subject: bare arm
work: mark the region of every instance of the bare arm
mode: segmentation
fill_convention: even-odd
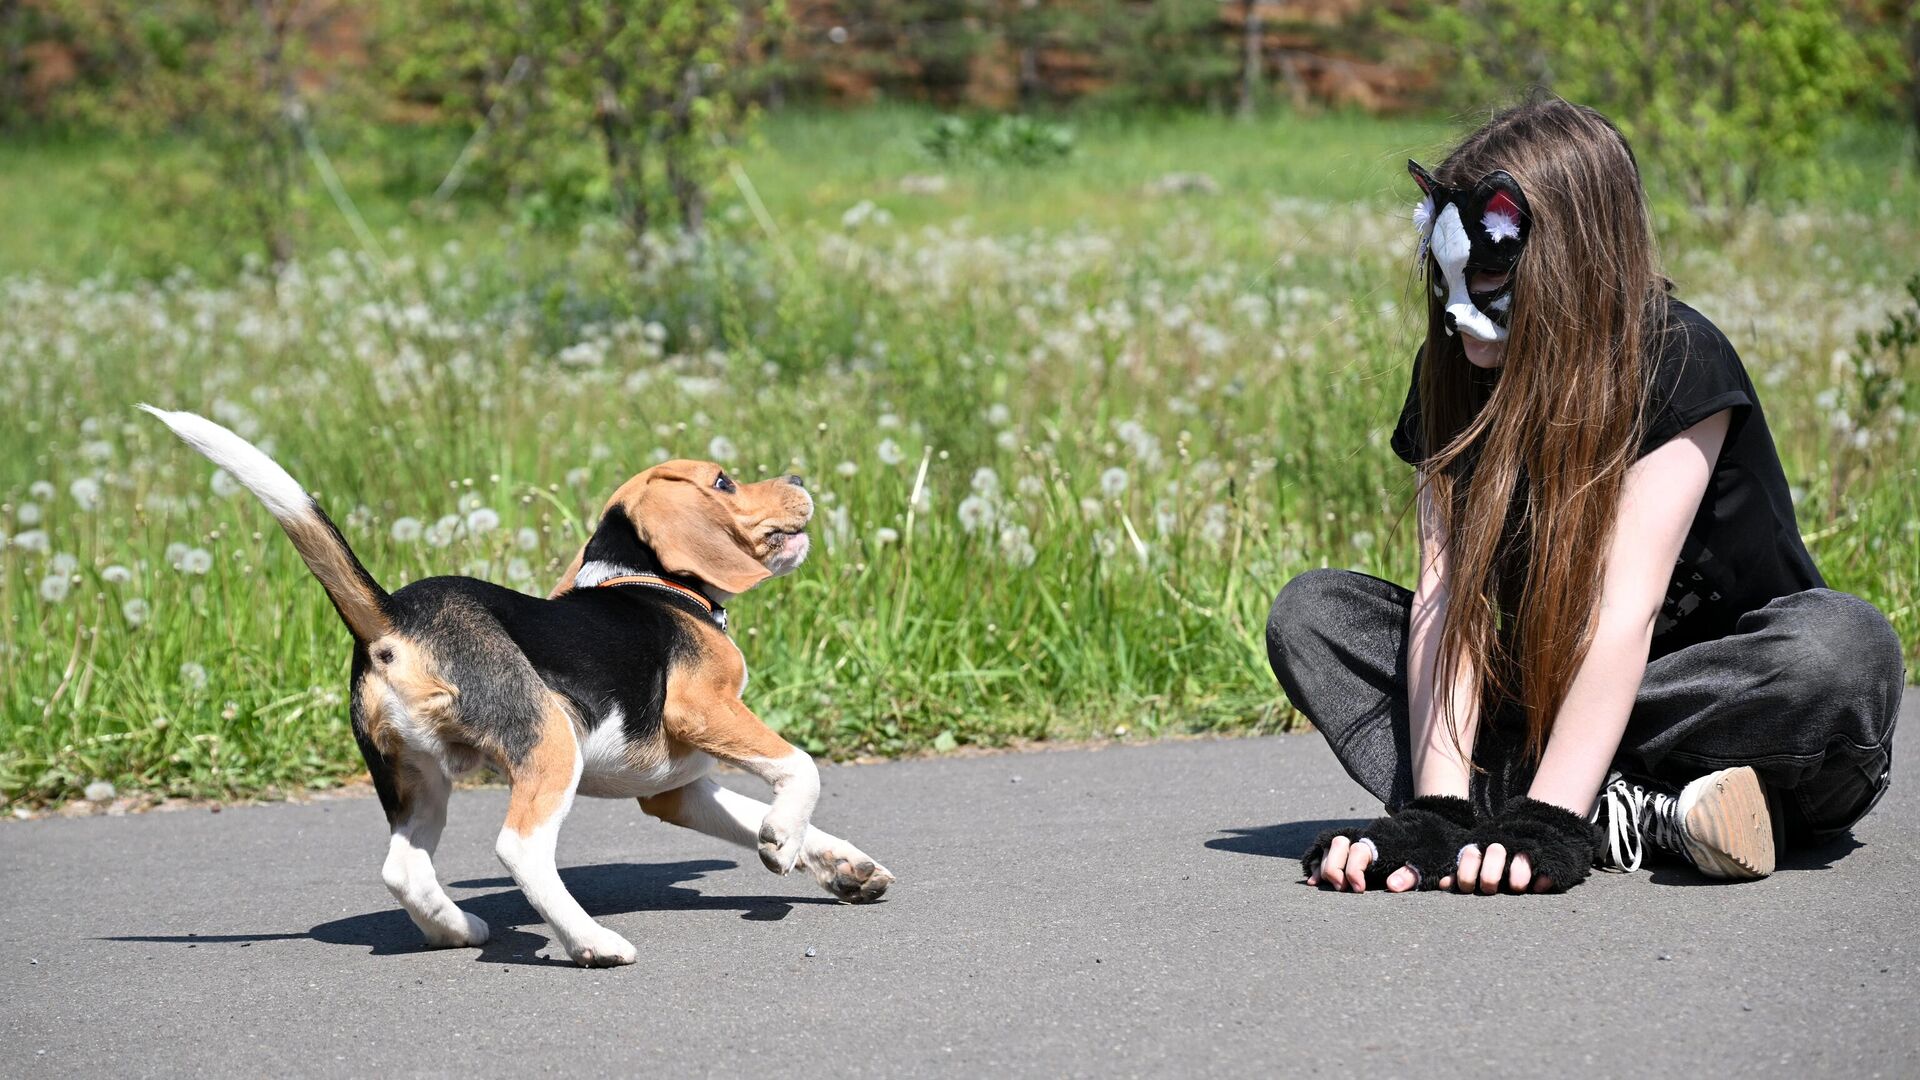
[[[1584,816],[1588,815],[1621,741],[1646,668],[1653,629],[1679,552],[1706,490],[1728,428],[1729,414],[1724,410],[1695,425],[1641,459],[1628,470],[1603,571],[1602,593],[1590,645],[1559,709],[1528,796]],[[1546,879],[1535,881],[1526,856],[1515,856],[1509,868],[1502,845],[1495,843],[1482,853],[1470,848],[1462,852],[1457,881],[1443,881],[1442,886],[1494,894],[1504,881],[1513,892],[1550,888]]]
[[[1605,565],[1601,599],[1591,644],[1560,708],[1529,795],[1584,815],[1589,813],[1623,735],[1647,663],[1653,629],[1681,547],[1702,500],[1728,428],[1729,414],[1724,410],[1702,421],[1638,461],[1628,472]]]
[[[1449,597],[1449,554],[1439,518],[1423,481],[1419,492],[1420,568],[1411,607],[1408,650],[1408,696],[1414,794],[1468,796],[1470,769],[1462,751],[1470,755],[1479,716],[1475,670],[1470,657],[1463,657],[1456,672],[1450,702],[1456,723],[1450,725],[1442,712],[1436,669]]]

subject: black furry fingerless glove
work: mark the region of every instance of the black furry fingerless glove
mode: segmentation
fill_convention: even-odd
[[[1533,875],[1550,879],[1552,892],[1564,892],[1587,878],[1604,839],[1599,827],[1581,816],[1556,805],[1521,796],[1507,803],[1498,813],[1472,830],[1469,840],[1484,852],[1488,845],[1498,843],[1505,849],[1510,864],[1512,857],[1523,854],[1529,858]]]
[[[1456,871],[1459,851],[1466,842],[1475,817],[1471,802],[1463,798],[1451,796],[1424,796],[1414,799],[1394,814],[1378,818],[1362,827],[1333,828],[1321,834],[1302,857],[1303,871],[1311,877],[1318,869],[1335,837],[1345,836],[1354,842],[1369,841],[1378,854],[1364,873],[1368,888],[1383,888],[1388,877],[1404,865],[1412,867],[1419,879],[1418,890],[1437,889],[1439,879]]]

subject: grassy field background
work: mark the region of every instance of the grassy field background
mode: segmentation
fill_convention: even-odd
[[[800,745],[826,755],[893,754],[1020,739],[1279,729],[1291,721],[1266,667],[1260,627],[1272,594],[1297,571],[1332,564],[1404,580],[1412,573],[1411,474],[1386,447],[1416,345],[1406,156],[1434,157],[1459,126],[1350,117],[1082,119],[1072,159],[1036,169],[937,166],[917,148],[928,112],[777,113],[718,195],[709,245],[663,244],[637,267],[611,224],[528,225],[478,198],[425,204],[460,145],[458,133],[396,132],[331,149],[381,251],[362,250],[331,203],[311,204],[309,253],[277,283],[130,192],[165,181],[171,148],[81,141],[1,147],[0,424],[0,794],[23,805],[73,798],[92,781],[167,794],[226,796],[338,782],[362,770],[346,724],[347,634],[263,509],[131,406],[139,400],[207,413],[262,444],[325,502],[363,559],[389,588],[431,573],[465,572],[544,592],[618,482],[665,455],[718,458],[748,477],[794,468],[819,495],[815,558],[801,571],[735,603],[735,628],[755,673],[748,703]],[[1920,356],[1898,369],[1854,340],[1912,302],[1901,285],[1920,268],[1920,192],[1895,136],[1866,129],[1833,147],[1829,184],[1811,201],[1778,200],[1734,226],[1704,224],[1671,207],[1655,177],[1664,255],[1678,292],[1728,331],[1763,391],[1812,549],[1831,582],[1887,610],[1913,656],[1920,633]]]

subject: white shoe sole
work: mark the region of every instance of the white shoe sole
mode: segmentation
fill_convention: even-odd
[[[1687,855],[1698,870],[1709,877],[1737,880],[1753,880],[1771,875],[1777,863],[1771,816],[1760,779],[1751,766],[1718,771],[1690,782],[1681,792],[1677,806]]]

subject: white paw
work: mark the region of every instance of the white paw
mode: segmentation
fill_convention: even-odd
[[[821,886],[841,901],[854,904],[871,902],[880,898],[895,881],[894,876],[885,868],[856,849],[827,849],[808,853],[806,863]]]
[[[426,933],[429,946],[437,948],[462,947],[475,947],[486,944],[490,937],[490,930],[486,922],[478,917],[461,910],[458,914],[464,921],[464,928],[438,927]]]
[[[583,967],[605,967],[629,965],[637,961],[637,951],[634,946],[619,934],[595,924],[590,931],[576,939],[568,947],[568,953],[575,963]]]
[[[759,832],[758,853],[764,865],[777,874],[784,875],[790,872],[799,860],[806,832],[805,825],[796,827],[783,824],[769,814]]]

